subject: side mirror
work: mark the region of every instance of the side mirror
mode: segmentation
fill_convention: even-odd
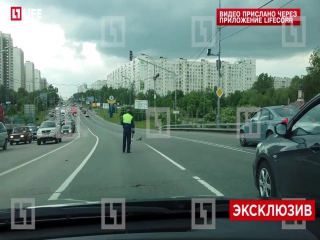
[[[284,136],[287,132],[287,125],[284,123],[277,123],[279,124],[275,125],[275,132],[277,135]]]

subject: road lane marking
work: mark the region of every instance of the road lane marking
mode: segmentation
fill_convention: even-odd
[[[67,146],[71,144],[80,138],[81,135],[79,131],[77,138],[76,138],[70,142],[60,147],[45,154],[41,156],[31,160],[25,163],[13,168],[1,173],[0,172],[0,177],[1,177],[16,170],[21,168],[42,158],[47,156]]]
[[[224,195],[212,186],[203,180],[202,180],[198,177],[196,176],[194,176],[192,177],[204,186],[209,190],[215,194],[217,195],[215,196],[224,196]]]
[[[240,148],[233,147],[226,145],[224,145],[198,140],[186,138],[173,136],[172,135],[169,137],[181,140],[193,142],[202,144],[211,146],[216,147],[227,149],[244,153],[251,154],[255,154],[257,150],[253,150],[249,149],[244,150]],[[99,126],[98,127],[100,128],[111,133],[113,133],[117,135],[123,135],[112,131],[104,129],[103,127]],[[94,117],[91,118],[91,119],[99,124],[103,125],[105,124],[94,119]],[[107,121],[105,121],[105,123],[110,123]],[[164,135],[160,133],[159,135]],[[92,115],[94,114],[92,113],[91,113]],[[95,117],[97,117],[96,115]],[[166,136],[165,134],[164,136]]]
[[[80,165],[77,168],[65,181],[52,195],[48,200],[57,200],[61,194],[69,185],[72,181],[77,175],[85,165],[88,161],[94,152],[98,145],[99,141],[99,137],[97,136],[87,127],[88,130],[97,140],[94,146],[90,152]]]
[[[251,154],[255,154],[255,150],[250,150],[253,151],[253,152],[246,151],[239,148],[237,148],[225,145],[217,144],[203,141],[191,139],[178,137],[172,136],[170,137],[173,138],[174,138],[182,140],[187,141],[198,143],[206,145],[208,145],[221,148],[227,149],[240,152]]]
[[[182,170],[186,170],[186,169],[171,159],[159,151],[149,145],[145,143],[145,145],[146,145],[153,150],[162,156],[176,166]]]

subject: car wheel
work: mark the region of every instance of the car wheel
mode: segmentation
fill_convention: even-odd
[[[32,140],[30,138],[29,143],[32,143]]]
[[[39,140],[37,140],[37,145],[41,145],[41,141]]]
[[[248,146],[247,139],[246,141],[244,131],[240,131],[240,142],[241,146],[244,146],[242,147],[247,146]]]
[[[14,142],[10,141],[10,145],[13,145],[13,143]]]
[[[8,144],[7,140],[6,138],[3,146],[3,150],[7,150],[7,142]]]
[[[62,142],[62,140],[63,139],[59,138],[59,142]]]
[[[59,142],[58,138],[55,138],[55,143],[58,143]]]
[[[259,192],[260,197],[261,197],[265,198],[276,197],[276,189],[274,177],[270,165],[266,162],[268,161],[263,161],[260,166],[258,171],[257,178],[257,184]]]

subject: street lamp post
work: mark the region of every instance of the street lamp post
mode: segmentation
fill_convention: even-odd
[[[179,76],[174,72],[160,66],[158,66],[153,63],[152,65],[154,66],[154,70],[156,66],[159,68],[164,70],[170,73],[175,76],[175,102],[174,107],[175,105],[175,112],[177,108],[177,79]],[[142,59],[138,58],[138,60],[147,62],[148,64],[148,62]],[[175,113],[175,124],[177,121],[177,117]],[[141,55],[146,56],[151,58],[151,57],[147,55],[142,53]],[[155,71],[154,72],[155,74]]]

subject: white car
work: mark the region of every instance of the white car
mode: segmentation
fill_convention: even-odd
[[[40,145],[41,145],[41,143],[45,144],[48,141],[55,141],[55,143],[61,142],[62,141],[60,132],[60,128],[56,123],[55,121],[44,121],[40,126],[37,132],[37,144]]]

